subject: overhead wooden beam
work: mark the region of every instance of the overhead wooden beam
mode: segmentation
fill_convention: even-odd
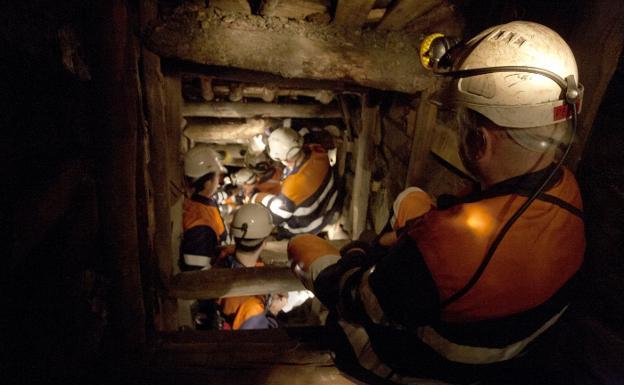
[[[309,104],[309,105],[267,103],[260,102],[256,103],[218,102],[209,102],[207,103],[187,103],[183,106],[182,115],[186,117],[207,117],[230,118],[342,118],[340,110],[334,105]]]
[[[363,26],[367,20],[367,18],[376,0],[338,0],[334,18],[334,22],[335,24],[351,28],[359,28]]]
[[[280,17],[296,19],[304,19],[309,16],[316,14],[323,14],[328,12],[328,2],[325,0],[263,0],[260,9],[260,14],[264,16]]]
[[[244,18],[235,18],[231,21],[216,17],[213,13],[188,5],[183,5],[169,18],[155,26],[146,37],[146,44],[154,51],[162,56],[203,64],[235,67],[278,74],[284,77],[348,81],[368,87],[412,93],[425,89],[432,81],[433,75],[423,69],[419,63],[418,48],[418,39],[407,34],[370,31],[355,34],[334,26],[322,26],[304,22],[285,22],[271,18],[263,18],[251,15]]]
[[[225,12],[238,13],[247,15],[251,13],[251,8],[247,0],[210,0],[208,4],[210,8],[217,8]]]
[[[385,14],[377,28],[381,30],[401,30],[412,20],[424,14],[439,4],[443,0],[396,0]]]
[[[206,299],[285,292],[291,291],[306,290],[287,266],[279,267],[272,267],[267,266],[258,268],[214,269],[181,273],[173,277],[168,293],[173,297],[181,299]]]
[[[267,128],[271,127],[271,122],[264,120],[249,120],[245,123],[225,122],[227,123],[207,123],[197,119],[189,119],[188,125],[184,130],[184,136],[195,142],[212,143],[247,143],[250,138],[254,136],[263,134]]]

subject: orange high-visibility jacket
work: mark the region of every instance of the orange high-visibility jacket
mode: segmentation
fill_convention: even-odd
[[[199,269],[210,265],[210,259],[218,255],[217,247],[226,239],[226,230],[216,202],[212,199],[204,197],[195,193],[190,199],[186,199],[183,204],[183,236],[181,244],[180,263],[181,270]]]
[[[338,196],[337,181],[333,168],[329,165],[328,153],[319,146],[311,146],[309,155],[303,164],[290,172],[282,182],[280,193],[276,195],[265,193],[255,194],[252,198],[252,202],[262,204],[270,210],[273,216],[274,223],[280,227],[285,236],[291,236],[304,233],[317,233],[327,224],[328,214],[333,208]]]
[[[314,282],[315,291],[323,293],[334,290],[335,298],[325,301],[338,303],[343,317],[366,326],[373,347],[381,359],[394,368],[413,374],[419,362],[437,362],[441,359],[464,364],[491,364],[507,360],[521,354],[531,342],[557,322],[567,307],[574,276],[582,264],[585,245],[581,198],[575,177],[566,169],[560,169],[546,190],[528,208],[513,225],[503,239],[477,283],[463,296],[446,306],[441,304],[465,286],[474,274],[499,230],[552,170],[552,166],[541,171],[504,181],[485,191],[471,194],[458,200],[449,207],[439,207],[427,213],[416,227],[412,228],[373,266],[353,268],[353,262],[338,261],[336,266],[344,265],[344,271],[336,267],[324,270]]]

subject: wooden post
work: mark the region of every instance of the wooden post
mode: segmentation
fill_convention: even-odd
[[[334,22],[335,24],[355,29],[360,28],[364,25],[371,10],[375,3],[375,0],[338,0],[334,18]]]
[[[167,73],[165,76],[165,114],[167,135],[168,153],[168,172],[171,190],[170,203],[176,202],[181,196],[184,191],[184,180],[180,146],[184,121],[181,112],[183,103],[182,99],[181,80],[179,74],[175,73]]]
[[[430,155],[431,146],[435,133],[435,127],[437,115],[437,107],[428,101],[433,89],[423,91],[419,102],[416,123],[413,133],[412,145],[405,186],[424,186],[426,181],[424,173],[426,162]]]
[[[173,258],[171,254],[171,247],[170,188],[168,170],[169,159],[168,150],[168,134],[166,125],[165,114],[164,77],[160,71],[160,58],[149,50],[143,47],[141,51],[143,67],[144,97],[146,106],[149,137],[149,149],[150,153],[149,164],[150,177],[153,187],[153,214],[154,228],[153,251],[158,273],[157,278],[161,307],[156,319],[156,327],[162,331],[169,331],[177,329],[175,302],[167,298],[165,289],[168,285],[172,275]],[[142,28],[146,27],[148,23],[157,17],[157,5],[155,0],[142,0],[141,5],[141,20]]]
[[[408,24],[412,20],[424,14],[439,4],[443,0],[396,0],[385,14],[377,28],[381,30],[400,30]]]
[[[136,215],[137,211],[136,194],[137,133],[142,115],[139,108],[138,60],[137,56],[138,44],[131,30],[131,21],[125,1],[117,0],[102,5],[102,23],[101,28],[103,39],[102,56],[104,61],[102,79],[103,105],[108,107],[105,116],[109,118],[104,123],[107,134],[104,139],[109,147],[102,161],[103,173],[101,181],[102,185],[102,219],[104,236],[109,246],[107,253],[111,261],[112,277],[110,324],[115,336],[119,337],[125,352],[133,351],[141,347],[145,341],[145,319],[140,270]]]
[[[379,106],[368,106],[369,101],[368,94],[361,98],[362,102],[361,111],[361,130],[355,142],[356,160],[356,168],[354,176],[351,207],[352,217],[352,225],[351,238],[356,240],[365,229],[367,216],[372,164],[373,148],[373,137],[375,130],[375,126],[378,122]]]
[[[590,135],[593,123],[609,83],[617,66],[623,50],[624,44],[624,7],[616,2],[605,0],[599,0],[592,3],[582,15],[572,30],[572,35],[568,40],[573,51],[578,65],[580,82],[585,86],[582,111],[577,132],[577,144],[573,146],[566,163],[572,170],[576,169],[582,157],[584,147]]]

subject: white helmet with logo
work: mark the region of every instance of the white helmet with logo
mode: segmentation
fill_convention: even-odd
[[[256,181],[256,174],[251,169],[247,168],[242,168],[234,174],[232,180],[234,185],[239,186],[247,184],[254,184]]]
[[[185,155],[184,164],[184,174],[189,177],[195,180],[209,173],[226,173],[227,169],[222,164],[218,153],[208,145],[197,145],[189,150]]]
[[[248,151],[245,155],[244,159],[244,163],[246,167],[262,174],[272,169],[273,167],[273,162],[265,152],[256,152]]]
[[[287,161],[293,159],[300,151],[303,145],[303,138],[294,129],[287,127],[281,127],[271,133],[268,138],[268,155],[273,159],[279,161]]]
[[[232,236],[236,239],[243,241],[254,241],[263,240],[270,234],[273,229],[273,224],[271,215],[268,209],[259,204],[245,204],[238,209],[235,213],[232,223],[230,227]]]
[[[570,117],[568,106],[566,102],[565,81],[569,76],[573,76],[574,82],[578,85],[578,71],[574,56],[569,46],[556,32],[540,24],[524,21],[516,21],[487,29],[466,43],[456,57],[450,71],[458,71],[506,66],[525,67],[534,67],[551,72],[559,76],[565,83],[559,84],[547,76],[520,69],[490,72],[474,76],[458,76],[447,89],[432,98],[434,102],[468,108],[481,114],[500,126],[511,128],[525,128],[545,126],[564,121]]]

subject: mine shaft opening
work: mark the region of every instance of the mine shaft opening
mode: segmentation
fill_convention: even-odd
[[[362,122],[362,106],[366,104],[366,94],[373,90],[331,82],[319,82],[305,79],[286,80],[274,75],[239,70],[188,65],[164,61],[163,70],[167,77],[178,83],[174,88],[178,102],[168,108],[178,109],[180,126],[178,163],[174,167],[183,168],[185,153],[197,146],[207,146],[215,150],[227,171],[220,176],[219,185],[225,201],[219,202],[219,212],[229,235],[220,247],[225,249],[235,243],[230,229],[234,213],[243,204],[251,202],[251,197],[237,178],[241,171],[250,168],[249,156],[258,154],[252,143],[259,140],[266,146],[270,133],[281,127],[287,127],[300,134],[307,157],[312,149],[326,153],[336,188],[335,207],[325,215],[331,216],[317,233],[339,247],[358,237],[366,223],[354,225],[354,221],[365,222],[371,219],[354,217],[354,198],[361,194],[362,184],[353,180],[361,180],[363,171],[362,159],[371,155],[362,149],[370,147],[357,142],[371,143],[371,122]],[[205,327],[197,324],[198,313],[202,316],[208,299],[220,301],[219,311],[223,311],[224,300],[249,296],[263,296],[288,293],[289,301],[275,316],[280,327],[316,326],[324,324],[327,312],[320,302],[290,274],[286,250],[289,237],[275,230],[269,235],[259,259],[269,282],[250,282],[241,271],[202,271],[203,280],[180,267],[185,226],[183,222],[184,212],[183,200],[192,197],[193,189],[184,177],[177,183],[172,183],[172,190],[176,190],[177,198],[171,209],[174,277],[172,283],[173,295],[178,298],[177,315],[182,329],[214,329],[215,325]],[[265,158],[282,176],[287,167],[267,156],[267,148],[260,151]],[[215,327],[222,330],[223,323]]]

